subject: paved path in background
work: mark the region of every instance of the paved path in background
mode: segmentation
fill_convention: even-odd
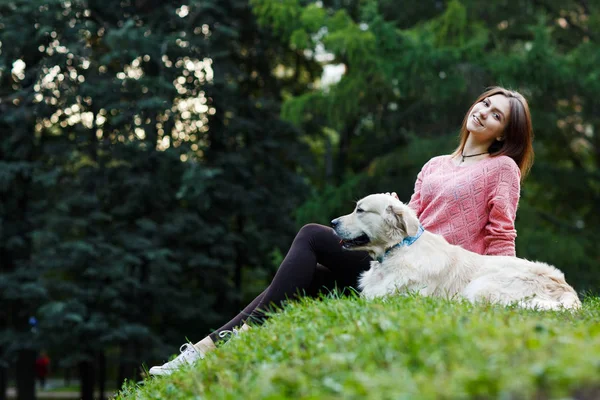
[[[79,392],[64,392],[44,391],[36,390],[36,398],[41,399],[75,399],[79,398]],[[8,388],[7,393],[7,399],[16,399],[17,394],[16,392],[16,388]]]
[[[52,377],[47,380],[45,389],[41,390],[37,382],[36,385],[36,397],[39,399],[59,399],[63,400],[72,399],[79,399],[80,395],[79,391],[60,390],[56,391],[51,389],[57,389],[64,388],[69,385],[61,378]],[[17,393],[15,387],[11,387],[9,386],[7,390],[7,399],[16,399]],[[108,399],[112,398],[114,394],[113,390],[106,390],[105,397]],[[70,381],[70,385],[77,385],[79,380],[74,379]],[[99,397],[97,392],[95,397]]]
[[[63,400],[70,399],[79,399],[80,397],[79,392],[67,391],[62,392],[57,391],[36,390],[36,399],[59,399]],[[11,387],[7,391],[7,399],[16,399],[17,394],[16,389]],[[113,397],[113,393],[109,391],[105,393],[106,398],[109,399]],[[99,397],[99,393],[96,393],[95,397]]]

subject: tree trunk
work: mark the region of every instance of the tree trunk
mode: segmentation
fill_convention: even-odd
[[[349,153],[351,142],[351,138],[357,126],[358,121],[351,121],[340,133],[340,138],[338,148],[338,152],[337,167],[335,173],[335,182],[340,183],[343,179],[346,168],[346,164],[349,157]]]
[[[116,383],[116,387],[119,389],[125,380],[137,380],[140,378],[138,373],[139,361],[142,357],[142,350],[138,343],[135,343],[132,339],[127,342],[120,344],[120,349],[119,362]]]
[[[67,387],[68,386],[70,385],[71,377],[72,366],[68,366],[64,368],[64,383]]]
[[[325,171],[324,181],[328,184],[332,184],[333,182],[334,167],[333,166],[334,163],[333,158],[334,158],[333,153],[333,148],[330,137],[326,136],[325,138],[326,142],[326,149],[324,157]]]
[[[124,342],[120,344],[120,350],[118,370],[117,374],[116,387],[120,388],[124,381],[131,378],[136,375],[132,371],[131,355],[132,351],[130,349],[131,345],[130,342]]]
[[[140,379],[139,360],[143,359],[142,358],[142,352],[143,348],[141,344],[137,341],[133,343],[134,353],[134,361],[129,363],[130,367],[129,371],[130,371],[128,378],[137,381]]]
[[[83,361],[79,363],[80,381],[80,398],[83,400],[94,400],[95,378],[95,368],[94,361]]]
[[[7,396],[7,369],[4,365],[0,365],[0,400],[6,400]]]
[[[235,265],[234,278],[234,283],[236,290],[236,296],[234,302],[235,309],[239,309],[241,306],[242,280],[242,276],[243,268],[244,264],[247,259],[244,243],[237,243],[235,247],[236,247]],[[245,218],[241,215],[237,215],[236,220],[237,230],[240,236],[243,237],[244,225]]]
[[[27,349],[19,351],[16,366],[16,375],[17,397],[18,400],[36,400],[35,389],[35,368],[36,352],[32,350],[25,350]]]
[[[98,355],[98,360],[97,358],[98,366],[98,377],[99,399],[101,400],[105,400],[105,394],[106,372],[106,357],[104,351],[100,351]]]

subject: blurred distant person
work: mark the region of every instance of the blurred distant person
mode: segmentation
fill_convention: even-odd
[[[46,385],[47,378],[49,373],[50,359],[46,352],[42,351],[35,361],[35,367],[36,377],[40,383],[41,389],[45,389]]]

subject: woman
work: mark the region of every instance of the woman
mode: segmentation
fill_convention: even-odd
[[[520,190],[520,182],[527,174],[533,162],[532,133],[531,119],[527,102],[519,93],[496,87],[484,92],[471,107],[462,124],[459,146],[452,154],[433,158],[425,164],[418,176],[409,205],[416,211],[424,228],[444,236],[449,242],[480,254],[514,256],[516,232],[514,225]],[[342,250],[338,238],[331,228],[310,223],[301,229],[271,283],[259,296],[231,321],[194,345],[184,343],[179,356],[161,366],[152,367],[148,373],[155,375],[167,375],[186,363],[192,363],[216,348],[215,343],[225,335],[247,330],[246,320],[262,322],[265,317],[264,311],[272,304],[278,305],[301,292],[311,296],[318,294],[321,289],[333,289],[356,288],[359,275],[369,268],[371,259],[366,253]]]

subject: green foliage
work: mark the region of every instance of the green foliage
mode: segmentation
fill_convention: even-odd
[[[329,225],[329,221],[338,216],[349,213],[354,207],[354,202],[363,197],[359,188],[364,184],[365,177],[361,175],[351,177],[347,177],[342,185],[338,186],[327,186],[315,193],[300,206],[295,212],[298,227],[310,223],[320,223],[324,225]]]
[[[298,0],[267,1],[259,0],[250,0],[250,4],[258,17],[257,19],[260,24],[264,26],[269,26],[272,31],[282,36],[287,40],[291,34],[297,29],[300,17],[303,13]]]
[[[279,119],[279,93],[299,86],[273,74],[274,67],[295,56],[293,51],[271,45],[269,32],[259,30],[246,1],[208,2],[194,1],[184,6],[150,1],[129,2],[63,1],[43,2],[18,1],[0,4],[0,128],[9,134],[0,144],[0,314],[0,362],[12,365],[21,348],[48,349],[58,366],[88,366],[107,351],[118,355],[118,381],[128,376],[136,377],[141,360],[160,360],[188,336],[206,334],[236,314],[241,303],[257,294],[274,267],[272,257],[288,245],[294,233],[293,209],[301,200],[307,184],[296,172],[309,162],[298,130]],[[27,320],[35,315],[40,323],[34,331]],[[245,286],[242,277],[253,275],[254,285]]]
[[[367,301],[357,297],[343,298],[333,295],[320,301],[308,300],[290,303],[284,313],[271,318],[267,323],[231,340],[191,368],[185,368],[168,377],[146,380],[140,385],[131,383],[123,387],[117,399],[187,399],[202,397],[218,399],[245,396],[255,398],[349,398],[374,399],[397,398],[425,399],[436,398],[533,398],[550,393],[555,397],[572,397],[596,388],[599,383],[597,358],[600,351],[599,328],[594,322],[600,314],[600,300],[588,297],[579,313],[534,311],[413,296],[397,296],[385,300]]]
[[[290,40],[290,44],[293,49],[304,49],[308,47],[309,47],[309,38],[307,33],[303,30],[295,30],[292,34]]]
[[[395,151],[374,159],[367,169],[354,176],[348,176],[340,186],[329,185],[319,190],[315,190],[309,198],[296,210],[295,215],[298,227],[313,222],[329,225],[330,221],[336,217],[350,213],[359,199],[369,194],[395,191],[402,201],[408,202],[413,192],[416,177],[423,164],[428,161],[432,154],[440,154],[451,151],[455,141],[455,135],[432,139],[434,138],[429,138],[418,140],[414,138],[404,147],[399,148]]]
[[[302,10],[301,19],[302,25],[310,32],[318,32],[322,27],[326,25],[327,21],[327,15],[325,10],[315,4],[309,4]]]

